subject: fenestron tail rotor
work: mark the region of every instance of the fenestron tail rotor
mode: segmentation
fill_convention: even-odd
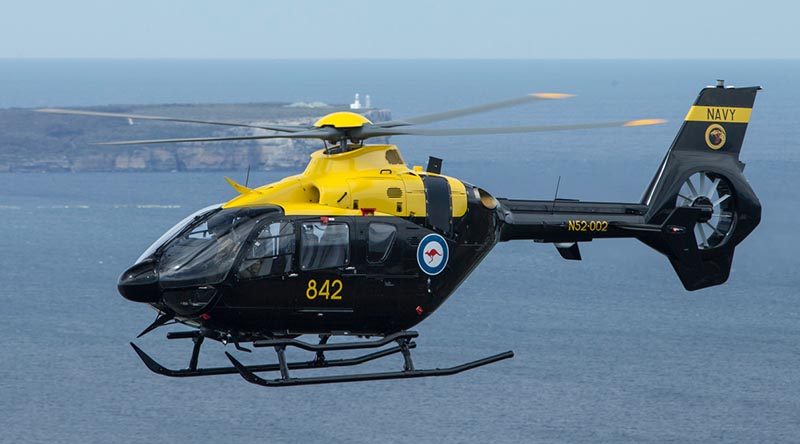
[[[735,214],[735,202],[733,189],[728,180],[723,177],[709,172],[702,171],[693,174],[685,180],[676,198],[676,207],[706,206],[711,208],[711,215],[708,220],[698,221],[693,228],[699,250],[711,249],[721,245],[725,241],[732,231]]]
[[[538,101],[565,99],[573,96],[569,94],[557,93],[535,93],[521,97],[480,105],[404,119],[375,123],[358,114],[350,112],[335,112],[320,119],[311,126],[257,125],[242,123],[213,121],[131,114],[47,108],[36,111],[47,113],[128,119],[133,120],[149,120],[237,127],[276,131],[277,134],[239,136],[160,139],[102,142],[98,145],[131,145],[173,143],[186,143],[232,141],[247,141],[267,139],[317,139],[339,145],[339,151],[358,147],[360,143],[371,138],[380,137],[408,135],[423,136],[451,136],[488,135],[561,131],[622,127],[636,127],[660,124],[666,122],[661,119],[646,119],[606,122],[566,124],[562,125],[541,125],[494,127],[448,128],[418,128],[417,125],[432,123]],[[353,142],[356,146],[348,146],[347,142]]]

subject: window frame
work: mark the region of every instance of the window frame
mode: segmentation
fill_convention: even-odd
[[[279,239],[278,243],[274,246],[273,250],[277,253],[254,257],[248,257],[246,249],[243,260],[252,260],[272,258],[296,253],[296,248],[293,248],[293,251],[289,253],[281,253],[281,247],[282,243],[280,241],[281,238],[291,238],[294,242],[296,239],[296,232],[294,228],[294,224],[289,219],[285,219],[281,220],[275,221],[266,224],[257,230],[255,236],[251,241],[251,244],[259,240]],[[282,224],[279,229],[279,234],[274,235],[268,236],[263,238],[259,238],[259,234],[266,228],[275,224]],[[280,233],[287,225],[291,227],[292,231],[291,233],[281,234]]]
[[[299,254],[298,249],[298,233],[295,221],[287,216],[281,219],[269,221],[263,225],[254,229],[250,238],[242,249],[241,256],[236,263],[236,275],[238,279],[245,280],[253,280],[270,278],[283,276],[295,272]],[[252,248],[254,243],[258,241],[260,233],[266,228],[276,223],[285,223],[285,226],[291,226],[292,234],[280,234],[262,239],[280,239],[284,237],[291,239],[292,251],[289,253],[281,253],[270,255],[250,258],[248,255],[248,249]],[[274,259],[282,256],[291,258],[288,262],[290,270],[275,274],[266,274],[250,276],[242,276],[242,265],[249,261],[254,261],[268,259]],[[278,241],[277,251],[280,251],[280,242]]]
[[[324,270],[328,270],[346,267],[350,264],[352,258],[351,249],[351,244],[353,239],[352,234],[352,224],[347,221],[341,221],[337,220],[324,223],[318,219],[297,220],[298,229],[296,230],[297,244],[297,270],[301,272],[308,272]],[[335,225],[342,225],[346,227],[347,237],[344,262],[335,266],[311,268],[304,268],[303,264],[304,240],[303,232],[305,224],[321,224],[326,226]],[[315,247],[319,252],[319,243]]]
[[[367,226],[366,249],[365,258],[368,265],[377,265],[384,264],[389,257],[393,249],[397,239],[398,227],[394,224],[386,222],[370,221]],[[379,261],[370,260],[370,229],[372,225],[384,225],[392,227],[393,231],[389,244]]]

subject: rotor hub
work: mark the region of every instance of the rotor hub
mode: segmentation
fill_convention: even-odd
[[[690,206],[696,208],[700,208],[704,210],[702,214],[698,219],[698,222],[702,223],[710,220],[714,212],[714,206],[712,201],[708,197],[704,196],[698,196],[691,202]]]
[[[335,112],[326,115],[319,119],[314,123],[314,127],[320,128],[324,127],[345,128],[360,128],[366,125],[373,124],[370,120],[359,114],[351,112]]]

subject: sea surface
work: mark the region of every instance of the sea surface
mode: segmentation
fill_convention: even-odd
[[[552,246],[520,241],[499,245],[450,300],[421,325],[415,362],[421,368],[448,366],[511,349],[516,358],[451,377],[273,389],[252,386],[237,376],[173,379],[149,373],[127,344],[155,317],[152,309],[124,300],[116,291],[116,279],[154,239],[189,212],[234,197],[222,175],[244,180],[244,170],[214,173],[0,174],[0,443],[217,442],[311,443],[588,442],[800,442],[800,275],[798,271],[800,204],[796,190],[800,180],[799,61],[82,61],[0,60],[0,107],[72,106],[127,103],[302,101],[350,102],[354,93],[370,94],[374,105],[389,108],[397,118],[538,92],[574,92],[574,99],[541,103],[464,119],[451,125],[541,124],[660,117],[670,121],[658,127],[543,134],[449,138],[394,137],[409,164],[425,164],[428,155],[444,158],[444,172],[483,187],[500,197],[552,198],[560,175],[559,197],[593,200],[638,201],[699,89],[721,77],[738,86],[762,85],[741,155],[747,176],[763,203],[763,223],[736,251],[731,279],[722,286],[695,292],[685,291],[665,258],[634,240],[600,240],[582,245],[583,262],[563,261]],[[167,366],[179,368],[188,362],[190,342],[164,340],[165,327],[135,342]],[[222,344],[207,344],[200,364],[225,365]],[[301,170],[252,173],[250,183],[267,183]],[[274,354],[261,350],[253,356],[234,352],[248,363],[273,361]],[[400,368],[401,358],[369,365],[370,371]]]

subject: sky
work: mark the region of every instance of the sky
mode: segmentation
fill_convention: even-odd
[[[455,58],[794,58],[800,57],[800,32],[796,23],[800,12],[800,3],[785,1],[622,0],[588,1],[477,1],[431,0],[373,1],[355,0],[324,1],[218,0],[0,0],[0,58],[241,58],[270,59]]]

